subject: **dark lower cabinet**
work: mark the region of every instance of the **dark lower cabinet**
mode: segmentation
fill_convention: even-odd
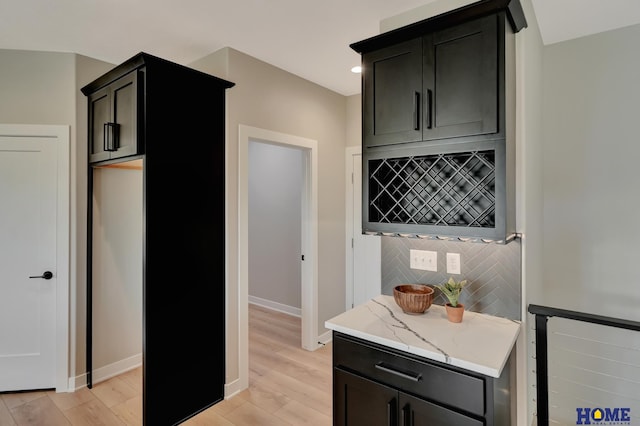
[[[336,368],[334,372],[334,425],[339,426],[350,425],[354,426],[361,425],[379,426],[396,424],[398,399],[398,392],[394,389]]]
[[[358,426],[362,425],[375,426],[388,426],[392,425],[405,426],[480,426],[484,424],[482,421],[399,391],[393,388],[336,368],[334,374],[335,397],[334,402],[334,426]]]
[[[479,426],[486,425],[507,426],[511,423],[510,361],[504,368],[501,377],[495,378],[450,366],[340,333],[333,331],[333,426]]]
[[[476,419],[438,405],[406,394],[400,393],[399,405],[400,407],[400,420],[398,424],[401,426],[478,426],[484,425],[484,421]]]

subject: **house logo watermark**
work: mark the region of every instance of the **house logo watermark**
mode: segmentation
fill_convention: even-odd
[[[587,408],[579,407],[575,409],[577,413],[576,424],[579,425],[596,425],[600,426],[627,425],[631,425],[631,420],[630,415],[631,409],[629,408],[618,407],[614,408]]]

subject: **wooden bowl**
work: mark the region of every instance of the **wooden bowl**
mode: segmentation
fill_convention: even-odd
[[[432,304],[434,288],[423,284],[403,284],[395,287],[393,291],[395,302],[402,308],[403,312],[413,314],[420,314],[425,312]]]

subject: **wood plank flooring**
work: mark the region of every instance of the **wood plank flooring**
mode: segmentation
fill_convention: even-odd
[[[221,402],[183,423],[186,426],[269,426],[298,425],[328,426],[332,425],[332,398],[331,343],[313,352],[301,348],[301,326],[299,318],[249,304],[249,388],[230,399]],[[83,388],[73,393],[57,393],[50,391],[0,394],[0,426],[140,426],[142,422],[142,384],[141,369],[139,368],[94,385],[92,389]]]

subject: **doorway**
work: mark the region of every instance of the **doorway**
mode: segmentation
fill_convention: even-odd
[[[0,228],[0,339],[3,343],[0,353],[0,391],[55,388],[57,392],[67,392],[69,377],[69,350],[75,351],[74,345],[69,345],[69,335],[75,333],[75,324],[69,324],[70,222],[70,206],[69,127],[50,125],[0,125],[0,199],[4,200],[0,208],[0,215],[3,219]]]
[[[248,260],[249,302],[255,304],[301,318],[301,287],[302,243],[301,239],[302,221],[303,170],[304,150],[302,149],[250,140],[249,145],[249,204],[248,219],[249,255]]]
[[[238,209],[238,252],[239,256],[238,277],[238,295],[239,339],[238,343],[239,381],[241,388],[248,387],[248,306],[249,270],[248,266],[249,244],[248,210],[249,206],[249,142],[257,142],[298,149],[302,154],[302,186],[301,209],[301,244],[304,261],[301,257],[301,342],[304,349],[312,351],[319,347],[317,335],[318,331],[317,304],[317,253],[318,237],[317,214],[317,141],[305,138],[239,124]]]
[[[362,234],[362,158],[360,146],[346,148],[346,226],[346,291],[345,298],[347,310],[381,294],[381,236],[368,235]]]

